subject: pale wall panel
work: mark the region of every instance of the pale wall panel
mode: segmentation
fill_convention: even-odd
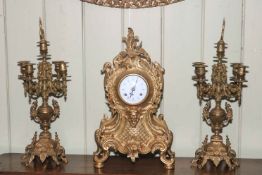
[[[7,70],[6,64],[7,66],[6,51],[5,32],[4,13],[4,1],[0,0],[0,63],[1,61],[0,68],[0,95],[1,99],[0,104],[0,112],[1,110],[0,119],[0,140],[1,138],[0,147],[0,154],[2,153],[9,152],[9,124],[8,119],[9,121],[8,104],[8,94],[7,85],[8,81]]]
[[[11,130],[11,152],[24,152],[24,149],[27,144],[31,143],[31,139],[33,136],[35,130],[38,130],[39,126],[30,120],[30,106],[28,103],[28,98],[24,98],[24,91],[21,80],[18,80],[18,74],[20,74],[20,70],[18,66],[17,67],[17,62],[23,60],[28,60],[36,62],[36,55],[38,55],[38,50],[39,50],[36,46],[36,42],[39,41],[39,37],[38,20],[42,13],[42,0],[26,0],[22,1],[18,0],[7,0],[6,4],[8,47],[8,55],[9,83],[10,104]]]
[[[201,45],[201,1],[185,1],[178,4],[175,4],[165,7],[164,46],[164,64],[166,72],[165,77],[164,108],[166,119],[170,129],[174,132],[174,139],[173,148],[176,152],[176,156],[187,156],[192,157],[199,144],[200,134],[199,132],[200,126],[199,107],[195,88],[191,79],[193,73],[192,62],[196,61],[200,57]]]
[[[245,11],[245,23],[244,42],[245,40],[244,49],[244,63],[249,66],[249,73],[247,74],[248,86],[244,91],[243,100],[243,109],[242,111],[243,115],[243,119],[241,135],[242,139],[241,148],[241,157],[256,158],[262,158],[262,140],[261,142],[262,130],[261,128],[262,124],[262,103],[261,99],[262,95],[262,77],[261,79],[262,71],[261,67],[262,65],[262,47],[261,43],[262,39],[262,24],[260,18],[262,14],[261,7],[262,9],[262,1],[258,0],[251,0],[253,1],[246,0]]]
[[[85,40],[86,82],[86,105],[87,127],[87,140],[88,138],[87,147],[87,153],[92,154],[96,149],[96,144],[94,138],[95,130],[99,128],[100,122],[104,114],[111,115],[106,104],[105,95],[103,85],[103,81],[104,75],[101,75],[101,71],[104,63],[108,61],[111,62],[114,57],[121,51],[121,10],[112,8],[96,6],[95,5],[85,4],[84,7],[84,16],[85,28],[84,32]]]
[[[0,0],[0,17],[3,18],[4,14],[4,3],[5,1],[4,0]],[[3,26],[5,25],[0,25]]]
[[[226,51],[226,55],[229,63],[227,63],[228,69],[228,73],[227,71],[228,78],[232,76],[232,72],[231,70],[230,63],[236,62],[240,62],[241,48],[241,28],[242,2],[239,0],[205,0],[204,9],[204,43],[204,56],[203,61],[208,64],[208,69],[207,78],[210,82],[213,62],[213,58],[216,54],[216,50],[213,45],[220,39],[222,27],[223,19],[224,17],[226,21],[226,25],[224,39],[227,44],[228,42],[228,48]],[[223,129],[223,136],[228,135],[232,144],[232,148],[239,154],[239,140],[238,127],[240,127],[240,123],[239,118],[241,117],[239,114],[239,108],[236,102],[231,105],[233,109],[233,122]],[[211,135],[211,131],[210,127],[203,123],[202,128],[202,139],[203,141],[206,134]],[[222,101],[222,107],[224,107],[224,103]],[[202,104],[205,105],[205,103]]]
[[[71,1],[73,0],[46,0],[45,7],[46,18],[47,38],[51,45],[49,48],[49,52],[52,56],[52,60],[64,60],[69,62],[68,73],[71,77],[72,81],[68,82],[68,95],[66,103],[62,97],[59,101],[61,111],[60,118],[52,124],[52,131],[57,131],[61,139],[61,143],[65,148],[67,153],[85,154],[85,139],[84,127],[85,129],[83,108],[85,108],[83,101],[85,97],[83,95],[84,88],[83,84],[82,55],[82,9],[81,4],[78,0]]]

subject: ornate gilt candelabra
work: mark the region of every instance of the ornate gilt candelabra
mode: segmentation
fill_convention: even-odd
[[[225,109],[222,108],[221,105],[222,100],[226,100],[230,102],[238,101],[239,105],[241,105],[241,100],[242,88],[245,87],[244,82],[246,82],[245,78],[246,70],[247,66],[245,66],[241,63],[232,63],[233,75],[230,80],[230,83],[227,83],[227,68],[225,59],[225,54],[226,44],[223,39],[224,35],[225,21],[223,21],[222,31],[220,40],[216,43],[217,55],[214,61],[215,63],[212,68],[211,83],[207,83],[205,76],[207,66],[203,62],[199,62],[193,63],[193,67],[195,67],[195,76],[193,76],[193,80],[196,81],[197,92],[197,96],[201,103],[202,100],[207,102],[203,110],[203,119],[211,129],[214,134],[211,136],[211,140],[209,143],[207,135],[201,148],[197,149],[195,153],[195,157],[192,162],[192,165],[200,168],[204,167],[208,160],[212,161],[217,168],[220,162],[224,160],[230,169],[233,169],[239,165],[236,159],[236,155],[235,151],[231,148],[231,144],[228,137],[226,139],[226,144],[223,143],[223,139],[221,135],[223,127],[225,127],[232,122],[233,115],[231,105],[225,102]],[[211,100],[215,100],[215,107],[211,108]]]
[[[31,119],[40,125],[42,131],[39,136],[38,140],[36,131],[31,143],[25,149],[25,153],[22,158],[22,162],[28,167],[34,159],[40,159],[43,164],[49,162],[47,159],[53,160],[58,166],[62,162],[66,163],[68,162],[66,158],[64,148],[60,145],[60,141],[58,137],[57,133],[55,133],[55,139],[52,139],[51,133],[49,132],[50,124],[58,118],[60,113],[60,109],[57,101],[53,99],[52,102],[53,108],[48,103],[49,97],[52,96],[57,98],[64,97],[66,101],[67,93],[67,63],[63,61],[55,61],[51,63],[46,60],[52,59],[48,54],[48,50],[49,42],[45,38],[45,33],[43,28],[41,18],[39,23],[40,31],[40,41],[37,43],[40,48],[40,55],[38,59],[40,61],[37,66],[38,68],[37,76],[35,79],[34,72],[34,64],[27,61],[23,61],[17,62],[21,69],[21,74],[18,78],[23,81],[24,90],[25,96],[29,95],[29,103],[31,103],[31,99],[35,100],[32,104],[30,111]],[[42,105],[40,106],[37,105],[37,99],[41,97],[42,99]],[[52,74],[52,64],[54,64],[56,74]]]

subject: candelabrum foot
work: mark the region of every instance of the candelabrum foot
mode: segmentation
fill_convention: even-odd
[[[209,159],[217,168],[220,163],[220,162],[225,161],[226,165],[228,166],[230,170],[232,170],[239,166],[238,162],[236,159],[236,155],[235,151],[231,148],[231,144],[228,137],[227,136],[226,143],[225,145],[223,142],[222,136],[218,135],[213,135],[210,142],[208,144],[208,139],[207,135],[203,143],[202,147],[196,150],[195,154],[195,158],[192,161],[192,167],[203,168],[207,163]]]
[[[54,161],[56,165],[60,165],[62,163],[68,163],[68,161],[65,155],[65,151],[63,147],[60,145],[60,141],[58,137],[57,133],[55,133],[55,139],[51,139],[51,133],[47,131],[43,131],[40,135],[38,141],[37,138],[37,133],[35,132],[34,136],[32,139],[32,143],[28,145],[25,149],[25,153],[22,157],[22,163],[26,165],[26,166],[30,166],[32,162],[36,159],[40,160],[42,164],[47,164],[48,162],[46,161],[50,160]]]

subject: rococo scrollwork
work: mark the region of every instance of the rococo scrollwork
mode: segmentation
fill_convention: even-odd
[[[147,8],[152,7],[163,6],[179,2],[184,0],[81,0],[81,1],[90,3],[102,6],[112,7],[117,8]]]
[[[137,36],[135,36],[133,31],[130,27],[128,30],[128,36],[123,38],[123,41],[126,45],[126,49],[118,54],[113,60],[113,65],[109,62],[105,62],[102,72],[104,75],[104,87],[109,108],[111,112],[111,117],[104,116],[100,124],[100,128],[95,131],[95,137],[97,144],[97,150],[94,154],[94,166],[97,168],[102,168],[109,155],[110,151],[120,152],[122,154],[126,154],[134,163],[136,158],[138,158],[139,154],[158,153],[160,154],[160,159],[168,170],[174,168],[175,160],[175,154],[171,150],[171,146],[173,138],[173,133],[169,130],[162,114],[158,115],[156,114],[162,97],[163,89],[163,78],[164,70],[157,62],[152,62],[147,52],[142,47],[142,43],[138,44],[139,40]],[[128,75],[139,75],[148,83],[148,94],[143,101],[134,105],[125,103],[120,97],[119,92],[119,85],[121,80]],[[132,87],[128,96],[132,96],[135,92],[135,86]]]
[[[196,81],[197,92],[197,96],[201,103],[202,100],[207,102],[203,110],[203,121],[205,121],[207,125],[211,127],[212,132],[215,133],[211,136],[211,140],[209,143],[207,135],[201,148],[197,149],[195,153],[195,157],[192,162],[192,165],[200,168],[204,167],[208,160],[212,161],[216,167],[223,161],[228,165],[229,169],[233,169],[239,165],[236,159],[236,155],[235,151],[231,148],[231,144],[228,137],[226,139],[226,144],[223,143],[223,138],[220,134],[222,133],[222,129],[232,122],[233,116],[233,112],[230,104],[226,102],[224,110],[221,106],[222,100],[226,100],[230,102],[234,102],[238,101],[240,106],[241,102],[242,88],[247,86],[244,83],[246,82],[245,78],[247,65],[246,67],[241,63],[231,63],[233,74],[230,83],[227,83],[227,68],[226,64],[225,50],[227,47],[224,41],[224,37],[225,21],[223,21],[222,33],[220,40],[216,43],[217,55],[214,61],[215,63],[212,68],[211,83],[207,83],[205,76],[207,66],[202,62],[197,62],[192,65],[195,67],[195,76],[193,76],[193,80]],[[215,100],[215,107],[211,108],[211,100]]]
[[[65,155],[65,150],[60,144],[60,140],[58,137],[57,133],[55,133],[55,139],[52,139],[51,133],[49,131],[51,123],[55,121],[59,117],[60,113],[60,108],[57,101],[53,99],[51,107],[48,103],[49,97],[53,96],[57,98],[63,97],[63,95],[66,100],[67,94],[67,81],[69,81],[67,78],[67,63],[63,61],[53,61],[54,66],[55,74],[52,73],[52,64],[47,60],[51,59],[48,53],[48,48],[49,44],[45,37],[45,33],[43,28],[41,18],[39,24],[40,29],[39,33],[40,37],[40,41],[37,43],[40,48],[40,55],[38,59],[39,61],[37,68],[38,68],[37,77],[34,76],[34,64],[27,61],[22,61],[18,62],[21,71],[21,75],[19,75],[19,79],[23,80],[23,83],[25,96],[29,95],[29,103],[32,99],[34,100],[30,109],[30,114],[32,120],[39,124],[42,131],[39,136],[39,140],[37,137],[37,133],[35,133],[31,143],[25,149],[25,153],[22,158],[22,162],[29,167],[33,160],[38,159],[44,164],[48,163],[47,159],[49,158],[54,161],[56,165],[58,165],[63,162],[64,163],[68,162]],[[38,106],[37,98],[42,98],[42,104]]]

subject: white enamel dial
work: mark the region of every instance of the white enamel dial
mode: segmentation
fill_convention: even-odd
[[[119,84],[118,91],[120,98],[126,103],[131,105],[135,105],[139,104],[145,100],[148,95],[148,84],[146,80],[141,76],[137,74],[129,74],[122,79]]]

